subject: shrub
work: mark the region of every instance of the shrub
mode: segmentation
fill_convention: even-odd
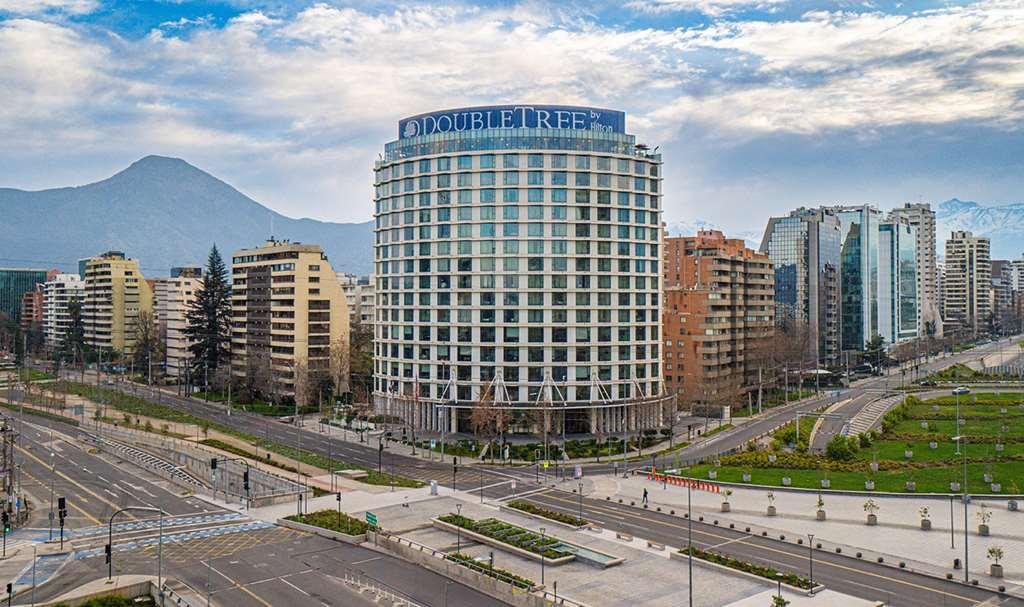
[[[847,437],[837,433],[827,444],[825,451],[827,458],[834,461],[850,461],[854,459],[860,446],[859,440],[854,437]]]
[[[518,500],[509,501],[507,506],[511,508],[539,516],[574,526],[581,526],[587,523],[587,521],[571,515],[546,509],[526,501]]]
[[[775,581],[778,579],[776,569],[743,561],[732,557],[692,547],[692,556],[704,560],[749,573]],[[812,588],[811,581],[793,573],[784,573],[781,579],[785,583],[799,588],[806,589]],[[687,554],[687,548],[679,550],[683,554]]]

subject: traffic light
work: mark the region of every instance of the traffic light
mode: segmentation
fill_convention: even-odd
[[[11,596],[13,593],[13,585],[10,581],[6,585],[7,596]]]
[[[11,532],[10,514],[5,510],[2,514],[3,532],[6,534]]]
[[[66,497],[59,497],[58,500],[58,510],[61,511],[66,511]]]
[[[217,468],[218,462],[217,458],[211,458],[210,465],[211,470],[216,470]]]
[[[383,442],[379,442],[378,447],[378,449],[379,453],[383,452],[384,447],[383,446]]]
[[[105,563],[110,565],[111,561],[111,554],[112,556],[111,543],[110,545],[109,543],[105,545]]]
[[[250,485],[250,472],[247,467],[243,474],[243,489],[248,492]]]

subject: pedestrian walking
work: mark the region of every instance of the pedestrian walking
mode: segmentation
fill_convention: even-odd
[[[648,503],[648,491],[646,488],[643,490],[642,501],[643,505]]]

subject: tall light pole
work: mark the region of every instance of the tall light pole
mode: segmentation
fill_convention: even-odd
[[[578,518],[580,526],[583,524],[583,508],[582,504],[583,490],[583,482],[579,482],[578,486],[579,492],[579,516]]]
[[[539,530],[542,537],[541,546],[541,585],[543,586],[545,582],[545,561],[544,548],[543,548],[546,537],[545,536],[545,527],[540,527]]]
[[[956,451],[956,455],[960,455],[960,434],[961,430],[960,425],[959,394],[955,391],[954,392],[956,407],[955,416],[956,414],[956,432],[957,436],[953,439],[957,441]]]
[[[964,584],[969,583],[969,569],[968,565],[969,561],[968,538],[968,504],[967,479],[966,436],[960,435],[953,438],[955,440],[964,442],[962,458],[963,464],[962,497],[964,517]]]
[[[689,606],[693,607],[693,556],[692,533],[692,514],[691,483],[688,478],[687,487],[687,504],[688,508],[687,523],[688,560],[688,566]]]
[[[808,546],[809,548],[809,578],[811,585],[811,589],[810,591],[813,595],[813,589],[814,585],[813,578],[813,551],[814,547],[813,545],[814,533],[808,534],[809,542]]]
[[[462,527],[461,514],[462,504],[456,504],[457,514],[460,520],[457,523],[457,554],[461,554],[461,525]]]
[[[108,581],[112,581],[113,558],[112,529],[114,519],[118,514],[129,511],[142,511],[155,512],[159,514],[158,559],[158,566],[157,570],[158,576],[158,593],[163,597],[162,580],[162,561],[163,517],[168,514],[161,509],[150,507],[126,507],[118,510],[112,514],[109,520],[108,535],[108,543],[106,547],[108,564]]]

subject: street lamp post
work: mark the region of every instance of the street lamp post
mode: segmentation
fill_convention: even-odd
[[[158,565],[157,570],[158,576],[158,593],[163,597],[162,578],[162,561],[163,517],[168,514],[160,508],[132,506],[120,509],[113,513],[109,519],[107,552],[108,570],[108,583],[112,582],[113,556],[112,534],[113,522],[116,516],[121,513],[129,511],[140,511],[155,512],[159,514],[158,558]]]
[[[545,582],[545,560],[544,549],[543,547],[546,539],[545,535],[545,531],[546,531],[544,527],[540,527],[539,530],[542,537],[541,546],[541,585],[543,586]]]
[[[461,554],[461,525],[462,527],[461,514],[462,504],[456,504],[457,514],[459,518],[457,525],[457,554]]]
[[[808,534],[809,542],[809,578],[811,585],[811,589],[810,591],[813,595],[813,588],[814,584],[813,579],[813,551],[814,547],[813,545],[814,533]]]
[[[784,575],[782,572],[778,572],[777,571],[776,576],[778,587],[777,596],[778,596],[780,600],[782,598],[781,585],[782,579]]]
[[[579,494],[578,498],[579,506],[579,515],[578,519],[579,525],[583,525],[583,507],[582,503],[583,491],[583,481],[578,483]]]
[[[688,562],[689,606],[693,607],[693,566],[692,523],[692,510],[691,485],[688,479],[687,486],[687,504],[688,508],[687,523]]]
[[[964,517],[964,584],[969,583],[969,576],[968,523],[967,462],[966,448],[967,444],[966,440],[966,436],[960,435],[953,438],[958,441],[964,441],[962,458],[963,464],[962,497]]]

